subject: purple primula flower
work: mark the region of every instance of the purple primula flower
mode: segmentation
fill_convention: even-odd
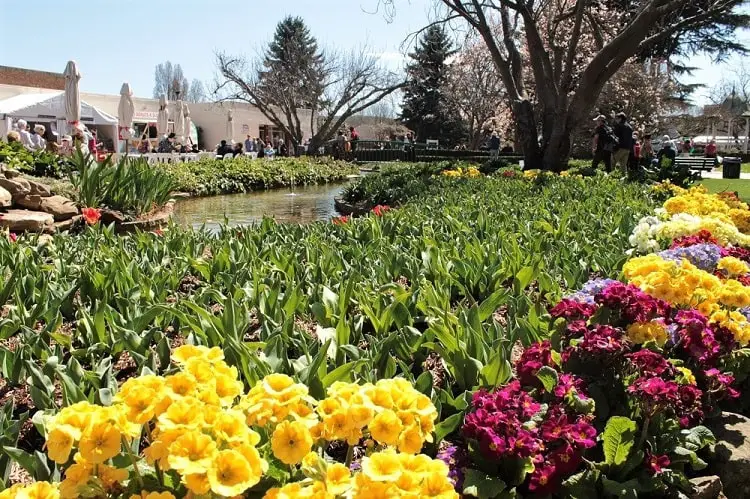
[[[700,269],[712,273],[716,270],[719,261],[722,255],[722,248],[714,244],[695,244],[697,245],[676,248],[660,252],[659,255],[666,260],[680,261],[684,258]]]
[[[567,298],[581,303],[594,304],[594,296],[616,281],[612,279],[604,279],[599,278],[590,280],[578,291],[566,297]]]

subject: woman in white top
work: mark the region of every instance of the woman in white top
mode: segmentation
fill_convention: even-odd
[[[24,120],[18,120],[17,123],[18,131],[20,138],[20,142],[28,149],[33,150],[34,146],[32,142],[31,135],[27,128],[28,128],[28,123]]]
[[[31,140],[33,145],[33,149],[37,151],[44,151],[46,148],[46,141],[43,137],[46,131],[45,126],[37,124],[34,128],[35,134],[31,136]]]

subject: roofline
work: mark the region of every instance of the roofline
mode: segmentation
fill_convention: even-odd
[[[64,74],[55,72],[48,71],[44,71],[33,69],[20,67],[0,65],[0,71],[5,70],[19,70],[34,73],[42,74],[50,76],[60,77],[64,78]]]

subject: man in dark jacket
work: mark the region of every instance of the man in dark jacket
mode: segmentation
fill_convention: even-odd
[[[616,115],[616,122],[614,128],[614,134],[619,140],[617,148],[613,154],[613,159],[614,167],[619,169],[624,173],[626,172],[628,163],[633,151],[634,142],[633,137],[633,128],[628,122],[625,114],[621,112]]]
[[[592,168],[596,169],[601,161],[603,162],[608,173],[612,171],[612,152],[615,146],[615,141],[612,136],[614,134],[607,124],[605,116],[600,115],[595,119],[596,125],[593,135],[593,159]]]

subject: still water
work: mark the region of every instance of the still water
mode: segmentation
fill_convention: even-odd
[[[333,184],[308,186],[248,193],[183,199],[177,202],[173,218],[175,222],[181,225],[199,228],[205,225],[208,230],[216,230],[227,219],[229,225],[247,225],[260,220],[265,216],[274,218],[277,222],[304,223],[329,219],[337,214],[334,207],[334,197],[340,193],[346,184]]]

